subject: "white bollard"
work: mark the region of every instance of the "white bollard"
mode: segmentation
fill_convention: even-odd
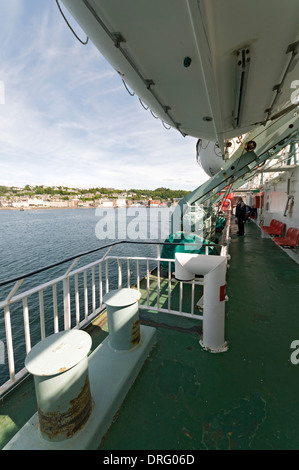
[[[26,368],[34,377],[36,397],[38,406],[39,426],[41,435],[46,441],[57,442],[72,438],[87,423],[92,411],[92,399],[89,380],[87,355],[90,350],[92,342],[90,336],[86,332],[78,330],[70,330],[51,335],[35,345],[26,357],[25,364]]]
[[[219,256],[203,255],[180,253],[176,253],[175,258],[175,278],[182,281],[190,281],[194,279],[196,275],[204,275],[203,328],[203,338],[200,344],[205,348],[214,352],[223,352],[227,350],[227,346],[225,340],[225,302],[226,298],[225,293],[227,260],[226,256]]]
[[[129,288],[120,288],[112,291],[104,295],[103,300],[107,308],[107,313],[109,337],[109,344],[113,349],[121,351],[127,351],[137,346],[140,342],[140,326],[138,304],[141,295],[138,290]]]

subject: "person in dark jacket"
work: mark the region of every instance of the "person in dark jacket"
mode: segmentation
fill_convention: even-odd
[[[244,236],[244,226],[246,215],[246,206],[241,197],[239,197],[237,205],[235,214],[238,221],[238,233],[237,231],[238,236]]]

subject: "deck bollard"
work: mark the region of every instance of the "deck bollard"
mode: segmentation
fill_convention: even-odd
[[[27,356],[25,362],[26,368],[34,377],[36,397],[37,401],[39,422],[41,435],[45,440],[56,442],[71,438],[85,425],[92,411],[92,400],[89,383],[87,354],[90,350],[92,341],[90,335],[83,331],[75,330],[69,330],[51,335],[34,346]]]
[[[114,290],[104,295],[103,300],[107,307],[108,326],[109,336],[109,343],[112,348],[116,350],[130,350],[139,344],[140,340],[140,324],[138,310],[138,302],[141,296],[140,292],[136,289],[124,288]]]

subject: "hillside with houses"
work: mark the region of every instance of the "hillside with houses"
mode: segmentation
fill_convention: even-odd
[[[26,209],[69,208],[121,207],[136,206],[144,206],[149,207],[156,206],[170,206],[177,203],[176,202],[189,192],[180,190],[171,190],[167,188],[158,188],[155,190],[122,190],[111,188],[97,188],[81,189],[77,188],[34,186],[26,185],[24,188],[0,186],[0,209]]]

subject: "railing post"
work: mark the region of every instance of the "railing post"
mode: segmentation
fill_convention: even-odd
[[[158,243],[157,248],[157,260],[158,258],[157,265],[157,304],[158,310],[160,307],[160,255],[160,246]]]
[[[77,273],[75,276],[75,299],[76,317],[76,323],[77,327],[79,326],[80,322],[80,310],[79,293],[78,275]]]
[[[69,278],[67,278],[63,280],[63,284],[64,312],[64,329],[68,331],[71,327],[71,323],[70,304],[70,293],[69,282]]]
[[[84,314],[86,321],[88,318],[88,293],[87,276],[87,272],[85,268],[84,273]]]
[[[147,267],[146,273],[147,281],[146,283],[147,287],[147,306],[149,306],[149,295],[150,287],[149,270],[149,262],[148,260],[146,261]]]
[[[23,282],[24,280],[25,279],[21,279],[17,281],[14,286],[11,290],[9,294],[5,300],[5,303],[8,304],[9,304],[11,300],[16,293],[19,288]]]
[[[11,320],[9,304],[11,300],[23,282],[23,278],[17,281],[7,297],[5,301],[7,305],[4,307],[5,329],[6,333],[7,349],[8,362],[9,368],[10,378],[12,382],[15,381],[15,364],[14,359],[13,342],[11,324]]]
[[[168,262],[168,311],[172,310],[171,309],[171,262]]]
[[[95,268],[93,265],[92,270],[92,313],[94,314],[96,310],[96,298],[95,281]]]
[[[106,280],[105,278],[106,284],[106,293],[110,292],[109,291],[109,272],[108,261],[106,258],[105,262],[106,260],[105,265],[106,263]]]
[[[55,283],[52,288],[53,296],[53,304],[54,322],[54,332],[57,333],[58,333],[59,329],[58,310],[57,299],[57,286]]]
[[[118,289],[122,288],[122,267],[121,260],[119,259],[117,260],[118,264]]]
[[[43,290],[40,290],[39,293],[39,299],[40,317],[40,323],[41,335],[41,339],[44,339],[46,334],[45,333],[45,322],[44,307],[44,303]]]
[[[103,298],[103,289],[102,272],[102,261],[99,266],[99,296],[100,308],[102,308]]]
[[[29,313],[27,297],[23,299],[23,309],[24,329],[25,337],[26,353],[28,354],[31,349],[31,341],[30,332]]]
[[[13,342],[12,337],[11,322],[9,305],[8,305],[4,308],[5,318],[5,328],[6,332],[7,350],[8,361],[10,377],[11,381],[15,381],[15,365],[14,361]]]
[[[136,267],[137,275],[136,273],[137,277],[137,290],[141,289],[140,288],[140,273],[139,264],[139,260],[137,259]]]
[[[131,260],[127,259],[127,287],[130,288],[130,261]]]
[[[66,272],[64,276],[63,283],[63,288],[64,310],[64,329],[67,330],[71,329],[71,318],[70,297],[70,289],[69,278],[69,274],[73,268],[77,263],[81,257],[77,257],[73,262]]]

